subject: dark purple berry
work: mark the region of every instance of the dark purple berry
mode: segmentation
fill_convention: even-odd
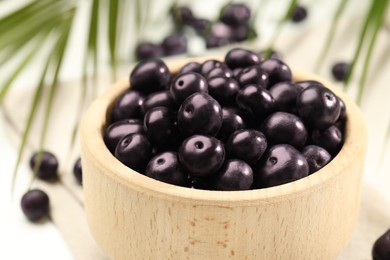
[[[231,39],[229,38],[222,37],[216,36],[212,34],[209,34],[206,38],[206,48],[209,49],[218,47],[225,46],[231,43]]]
[[[271,94],[275,101],[275,105],[278,111],[282,111],[286,112],[295,113],[296,111],[296,100],[298,95],[302,90],[303,88],[299,85],[289,82],[281,82],[272,86],[269,90],[270,94]]]
[[[237,79],[239,74],[243,71],[243,68],[237,68],[233,70],[233,77]]]
[[[215,68],[210,71],[207,76],[207,79],[210,79],[214,77],[225,77],[229,78],[233,77],[233,73],[229,68],[225,67],[217,67],[219,68]]]
[[[197,62],[190,62],[186,64],[180,69],[179,74],[192,72],[201,73],[201,64]]]
[[[155,58],[157,58],[163,56],[163,51],[161,46],[152,43],[146,42],[142,42],[138,44],[135,51],[136,59],[139,61]]]
[[[247,24],[232,28],[232,42],[241,42],[246,40],[249,38],[251,31],[251,29],[248,24]]]
[[[179,150],[179,160],[181,164],[187,172],[193,176],[200,177],[212,176],[214,174],[219,170],[224,162],[225,156],[225,150],[223,144],[217,139],[213,137],[200,135],[194,135],[184,140]]]
[[[340,130],[334,125],[333,125],[328,128],[323,130],[314,129],[311,135],[311,137],[312,143],[319,146],[324,148],[325,149],[333,156],[334,156],[338,153],[342,146],[343,142],[343,136]]]
[[[203,35],[206,31],[206,30],[210,25],[211,24],[209,20],[201,18],[196,18],[191,21],[190,25],[198,34]]]
[[[244,68],[249,67],[260,64],[260,60],[258,56],[253,52],[245,49],[239,48],[234,48],[227,53],[224,60],[226,65],[231,69],[240,68]]]
[[[256,120],[260,123],[262,119],[274,111],[275,107],[275,103],[273,98],[269,92],[265,89],[258,86],[259,85],[248,85],[241,89],[238,93],[236,97],[236,102],[238,107],[247,113],[252,119]]]
[[[145,171],[145,175],[151,178],[164,182],[175,185],[184,186],[188,183],[188,176],[183,170],[180,165],[178,160],[177,153],[172,151],[168,151],[159,154],[153,157],[149,162],[147,166]]]
[[[73,173],[77,181],[81,186],[82,184],[82,169],[81,158],[78,158],[75,163],[73,169]]]
[[[151,109],[160,106],[172,109],[176,108],[175,107],[175,103],[173,98],[171,95],[170,91],[164,90],[165,91],[160,91],[149,94],[144,100],[141,106],[141,111],[143,115]]]
[[[207,60],[201,64],[201,69],[200,67],[201,74],[205,77],[207,77],[211,70],[216,69],[214,68],[226,67],[226,66],[223,62],[216,60]]]
[[[213,24],[211,28],[210,33],[208,36],[212,36],[216,38],[223,39],[225,39],[229,41],[232,39],[233,35],[233,29],[225,23],[218,22],[214,24]]]
[[[339,63],[335,63],[332,68],[332,74],[334,78],[338,81],[343,81],[349,72],[350,66],[350,64],[345,62],[337,62]]]
[[[297,149],[301,149],[305,144],[308,136],[306,128],[302,120],[296,115],[284,112],[275,112],[266,118],[263,122],[260,129],[264,134],[267,138],[269,145],[280,144],[289,144],[293,146]]]
[[[332,159],[330,154],[323,148],[315,145],[308,145],[302,150],[302,154],[305,158],[307,161],[309,168],[309,174],[311,174],[319,170],[323,167]]]
[[[237,76],[236,78],[241,87],[245,87],[246,85],[253,84],[259,85],[263,87],[264,88],[268,88],[268,74],[259,67],[261,66],[251,66],[253,67],[248,67],[243,69]]]
[[[340,114],[340,105],[339,100],[333,92],[327,88],[319,85],[310,85],[298,94],[296,107],[298,111],[299,116],[303,119],[305,123],[313,128],[323,129],[327,128],[332,125],[336,122]]]
[[[147,60],[139,62],[132,71],[130,75],[130,85],[133,90],[137,90],[144,94],[149,94],[153,92],[164,90],[169,83],[170,79],[170,72],[168,68],[164,62],[159,59],[155,59],[151,60]]]
[[[227,160],[220,170],[216,176],[215,181],[215,185],[217,190],[224,190],[228,191],[241,190],[246,190],[250,189],[253,183],[253,173],[252,169],[248,164],[240,160],[234,159],[232,160]]]
[[[43,151],[39,152],[39,151],[33,154],[30,160],[30,166],[31,170],[35,171],[37,166],[37,176],[39,179],[46,180],[56,180],[58,177],[58,169],[59,163],[56,157],[53,153],[47,151]]]
[[[118,100],[115,103],[111,112],[111,122],[114,122],[126,119],[132,119],[141,118],[141,107],[144,100],[144,96],[138,91],[132,90],[130,89],[120,96]]]
[[[144,129],[147,136],[150,142],[156,146],[163,147],[161,146],[166,146],[173,143],[177,137],[178,134],[176,122],[176,117],[174,113],[171,109],[164,107],[156,107],[151,109],[145,114],[144,121]]]
[[[296,7],[292,14],[291,18],[292,22],[297,23],[301,22],[306,19],[307,15],[307,11],[305,7],[301,6],[296,6]]]
[[[129,134],[136,133],[143,133],[143,122],[137,119],[127,119],[119,121],[118,121],[108,126],[109,127],[105,130],[104,137],[104,141],[107,147],[113,155],[115,153],[115,149],[120,139]]]
[[[195,17],[194,16],[190,8],[186,6],[180,6],[178,7],[174,7],[171,9],[171,13],[176,24],[180,25],[182,24],[187,25],[191,23]]]
[[[222,77],[215,77],[208,80],[208,86],[209,94],[214,98],[222,105],[232,105],[232,107],[235,103],[235,99],[240,87],[237,82],[237,81],[232,78]]]
[[[222,121],[222,125],[217,135],[217,138],[222,141],[225,142],[235,131],[240,130],[245,128],[245,123],[243,119],[239,114],[238,110],[234,108],[222,108],[223,117]]]
[[[182,104],[178,111],[177,120],[179,128],[184,135],[188,136],[196,134],[200,134],[214,136],[217,134],[222,124],[222,110],[218,102],[206,93],[199,92],[192,95],[185,100]]]
[[[134,170],[142,173],[146,166],[152,155],[152,148],[150,143],[145,135],[138,133],[134,133],[128,135],[124,137],[119,141],[115,151],[115,157],[121,162],[130,168]]]
[[[222,10],[222,14],[220,18],[221,21],[230,26],[235,27],[242,25],[248,24],[251,14],[249,7],[245,4],[230,4]]]
[[[375,241],[375,242],[372,249],[372,256],[373,260],[389,260],[390,258],[390,229],[389,229]]]
[[[187,73],[179,74],[172,83],[170,87],[170,92],[175,102],[179,105],[186,99],[191,95],[198,92],[202,92],[207,93],[208,91],[208,85],[206,79],[201,75],[197,73],[193,72],[189,72]]]
[[[181,35],[170,35],[164,39],[161,45],[162,46],[164,55],[169,56],[180,54],[187,52],[187,41],[185,37]]]
[[[225,145],[229,158],[235,158],[240,159],[253,166],[261,157],[265,151],[267,147],[267,142],[266,138],[263,133],[253,129],[242,129],[235,132],[230,136]]]
[[[344,102],[341,98],[337,98],[339,99],[340,107],[340,113],[339,117],[336,122],[335,125],[341,132],[342,133],[344,133],[345,129],[347,114],[346,110],[346,106]]]
[[[285,144],[281,144],[270,147],[262,157],[254,170],[254,188],[265,188],[285,184],[300,179],[307,176],[309,172],[309,167],[307,162],[303,155],[291,145]]]
[[[269,59],[262,61],[260,66],[262,70],[266,72],[268,75],[269,85],[267,86],[271,87],[275,84],[281,82],[287,81],[291,81],[292,79],[292,74],[290,69],[285,63],[278,59]]]
[[[24,214],[30,221],[37,221],[43,218],[44,217],[48,216],[49,212],[49,198],[46,193],[38,189],[33,189],[24,194],[21,200],[21,207]]]

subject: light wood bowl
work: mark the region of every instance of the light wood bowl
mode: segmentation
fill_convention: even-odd
[[[314,79],[322,82],[344,100],[347,108],[347,120],[344,145],[338,155],[325,167],[312,175],[297,181],[283,185],[264,189],[228,192],[199,190],[180,187],[153,180],[128,168],[117,160],[105,146],[102,136],[107,123],[107,115],[115,99],[129,87],[128,79],[124,79],[110,88],[92,104],[82,121],[81,132],[83,179],[86,215],[93,237],[111,259],[225,259],[334,259],[348,242],[357,222],[360,199],[361,180],[367,140],[366,129],[362,115],[358,108],[345,94],[328,82],[314,75],[299,71],[293,71],[294,80]],[[166,63],[174,73],[189,60],[182,60]]]

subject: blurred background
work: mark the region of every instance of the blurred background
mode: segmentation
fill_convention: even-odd
[[[390,74],[390,17],[387,0],[365,0],[361,1],[335,0],[306,0],[296,1],[280,0],[238,1],[214,0],[182,1],[134,0],[57,0],[16,1],[4,0],[0,2],[0,103],[1,107],[0,126],[0,241],[6,247],[0,251],[0,259],[74,259],[97,259],[102,257],[89,235],[83,215],[82,188],[76,181],[72,173],[74,162],[79,156],[77,129],[78,122],[83,112],[97,95],[117,80],[128,76],[134,63],[139,59],[154,56],[168,60],[184,57],[226,53],[229,49],[239,46],[258,51],[272,49],[279,53],[283,60],[293,68],[316,73],[343,88],[360,106],[366,118],[369,134],[369,139],[364,181],[373,189],[383,201],[389,202],[387,188],[390,182],[390,162],[389,158],[390,120],[389,90]],[[30,187],[38,187],[48,192],[52,208],[51,219],[35,225],[27,221],[21,212],[19,202],[22,195]],[[41,148],[51,151],[59,158],[61,182],[48,184],[34,179],[28,164],[31,154]],[[243,4],[250,9],[250,20],[242,26],[233,26],[222,17],[229,4]],[[334,64],[346,63],[333,75]],[[80,257],[80,252],[89,250],[94,252]],[[360,259],[369,259],[368,254]]]

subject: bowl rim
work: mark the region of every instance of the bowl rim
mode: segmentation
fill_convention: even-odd
[[[89,160],[108,177],[131,189],[167,200],[186,202],[192,202],[197,201],[204,205],[214,205],[231,207],[263,203],[275,203],[279,201],[288,200],[295,196],[302,196],[316,190],[322,185],[331,181],[343,174],[348,174],[348,166],[354,162],[355,155],[366,149],[367,137],[367,131],[362,113],[355,103],[338,87],[324,79],[314,74],[292,68],[294,81],[305,80],[315,80],[320,82],[330,89],[345,102],[348,119],[346,123],[344,145],[336,157],[324,167],[315,173],[299,180],[285,184],[268,188],[240,191],[218,191],[194,189],[174,185],[155,180],[133,170],[124,165],[110,153],[103,140],[103,130],[107,125],[106,119],[109,108],[119,95],[129,88],[129,79],[125,78],[109,88],[92,103],[83,117],[81,124],[81,143],[83,159]],[[209,59],[223,60],[223,56],[207,56],[203,57],[164,60],[171,72],[178,71],[180,67],[190,61],[202,62]]]

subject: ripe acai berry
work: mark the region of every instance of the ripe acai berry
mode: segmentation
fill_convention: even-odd
[[[343,142],[343,136],[340,130],[334,125],[333,125],[328,128],[323,130],[314,129],[311,135],[311,139],[313,144],[320,146],[327,150],[332,156],[334,156],[338,153],[342,146]]]
[[[261,62],[260,68],[268,74],[268,79],[269,81],[268,88],[273,86],[274,84],[285,81],[291,81],[292,77],[292,74],[290,68],[285,63],[278,59],[268,59]]]
[[[145,135],[138,133],[134,133],[126,136],[121,139],[118,143],[115,152],[115,157],[121,162],[132,169],[139,172],[143,172],[148,162],[152,155],[152,147],[149,141]]]
[[[137,90],[146,95],[156,91],[160,91],[165,89],[168,84],[170,80],[170,72],[166,64],[162,60],[158,59],[151,60],[147,60],[139,62],[132,71],[130,75],[130,85],[133,90]]]
[[[220,106],[217,101],[207,94],[202,92],[197,92],[192,95],[185,100],[180,107],[178,111],[177,120],[178,126],[181,133],[187,136],[198,134],[214,136],[217,134],[222,124],[222,110]]]
[[[345,62],[338,62],[334,64],[332,68],[332,74],[334,78],[338,81],[343,81],[347,75],[349,71],[350,67],[350,64]]]
[[[162,46],[147,42],[142,42],[138,44],[135,51],[136,59],[139,61],[148,59],[157,58],[163,56],[163,51]]]
[[[373,246],[372,251],[372,259],[375,260],[389,260],[390,258],[390,229],[389,229],[381,236],[376,240]]]
[[[159,154],[153,157],[149,162],[147,166],[145,171],[145,175],[154,179],[171,184],[182,186],[186,185],[188,181],[188,176],[181,167],[176,152],[168,151]]]
[[[82,169],[81,158],[78,158],[75,163],[73,168],[73,172],[74,176],[79,184],[82,185]]]
[[[201,75],[197,73],[193,72],[189,72],[187,73],[179,74],[173,81],[171,85],[169,90],[175,102],[179,105],[187,98],[191,95],[198,92],[203,92],[208,93],[208,87],[206,79]]]
[[[230,4],[224,8],[221,15],[220,20],[224,23],[232,27],[236,27],[238,26],[247,24],[249,21],[251,14],[250,10],[248,6],[244,4]]]
[[[179,160],[184,169],[191,175],[197,177],[204,177],[211,176],[217,172],[221,167],[224,161],[225,157],[225,150],[223,144],[217,139],[213,137],[201,135],[194,135],[184,140],[180,147],[179,152]]]
[[[294,23],[298,23],[301,22],[306,19],[307,15],[307,11],[305,7],[301,6],[296,6],[296,7],[292,14],[291,19]]]
[[[191,72],[195,72],[200,74],[201,72],[201,64],[197,62],[189,62],[180,69],[179,74]]]
[[[187,41],[185,37],[181,35],[171,35],[166,37],[163,41],[161,45],[163,49],[163,52],[165,56],[170,56],[180,54],[187,52]]]
[[[289,144],[293,146],[297,149],[301,149],[305,144],[308,136],[306,128],[302,120],[296,115],[284,112],[275,112],[266,118],[263,122],[260,129],[266,137],[269,145],[280,144]]]
[[[245,87],[246,85],[253,84],[259,85],[264,88],[268,88],[269,81],[268,80],[268,74],[264,71],[258,66],[254,66],[248,67],[241,70],[241,72],[236,76],[237,80],[241,87]]]
[[[245,49],[239,48],[234,48],[227,53],[225,57],[225,64],[231,69],[240,68],[244,68],[260,64],[260,60],[258,56],[253,52]]]
[[[238,107],[244,111],[254,120],[258,120],[260,123],[262,119],[274,111],[275,105],[274,99],[269,92],[265,89],[257,85],[252,84],[246,86],[239,91],[236,97],[236,102]]]
[[[227,160],[215,177],[215,186],[217,190],[226,190],[230,191],[237,190],[249,190],[253,183],[253,173],[252,169],[248,164],[240,160],[234,159],[232,160]]]
[[[111,113],[112,122],[115,122],[120,120],[132,118],[136,119],[137,118],[141,118],[141,107],[144,100],[144,95],[142,94],[138,91],[133,90],[129,90],[122,94],[119,98],[115,103]]]
[[[125,136],[129,134],[136,133],[142,133],[144,132],[143,127],[143,122],[142,122],[138,119],[123,119],[125,120],[118,121],[108,126],[108,127],[105,131],[103,139],[107,147],[113,155],[115,153],[115,149],[120,139]]]
[[[307,162],[303,155],[300,152],[290,145],[286,144],[281,144],[270,147],[256,166],[254,172],[254,187],[261,188],[271,187],[284,184],[306,177],[309,173],[309,167]]]
[[[234,105],[236,96],[240,88],[240,87],[236,80],[232,78],[222,77],[215,77],[208,80],[208,86],[209,94],[215,99],[222,105]]]
[[[281,111],[293,113],[296,113],[296,99],[298,95],[303,89],[304,88],[299,85],[291,82],[281,82],[272,86],[269,90],[270,94],[271,94],[275,101],[276,110]]]
[[[232,134],[236,131],[245,128],[245,123],[238,110],[239,109],[233,108],[229,108],[225,107],[221,109],[223,114],[222,124],[220,129],[217,135],[217,138],[222,141],[225,142],[230,136]]]
[[[298,94],[296,107],[299,115],[304,121],[307,125],[313,127],[313,128],[324,129],[328,128],[336,122],[340,114],[340,104],[337,97],[332,91],[325,87],[318,85],[310,85]]]
[[[141,111],[143,115],[151,109],[160,106],[172,109],[176,108],[175,107],[175,103],[171,94],[168,90],[163,90],[165,91],[160,91],[149,94],[144,100],[141,106]]]
[[[225,77],[229,78],[233,77],[233,71],[231,70],[227,67],[217,67],[219,68],[215,68],[210,71],[207,76],[207,79],[210,79],[214,77]]]
[[[309,174],[311,174],[317,171],[326,165],[332,158],[330,154],[323,148],[315,145],[307,145],[302,151],[302,155],[304,156],[308,163],[309,169]]]
[[[207,77],[210,71],[214,69],[214,68],[225,67],[227,66],[222,62],[217,60],[207,60],[201,64],[201,69],[200,67],[201,74],[205,77]]]
[[[37,166],[37,177],[42,180],[48,180],[46,181],[56,180],[58,177],[58,169],[59,163],[55,155],[52,153],[48,151],[43,151],[39,152],[39,151],[33,154],[30,160],[30,170],[35,171]]]
[[[174,113],[171,109],[164,107],[155,107],[150,110],[145,114],[144,121],[144,129],[147,136],[151,143],[155,145],[155,146],[164,147],[170,144],[174,143],[174,142],[178,135],[178,133],[176,121],[176,117]]]
[[[225,145],[227,152],[229,158],[237,158],[242,160],[251,165],[254,165],[261,157],[265,151],[267,147],[267,142],[266,138],[263,133],[253,129],[242,129],[235,132],[230,136]]]
[[[37,189],[33,189],[24,194],[21,200],[21,207],[24,214],[30,221],[37,221],[47,216],[48,216],[49,210],[49,198],[46,193],[41,190]]]

